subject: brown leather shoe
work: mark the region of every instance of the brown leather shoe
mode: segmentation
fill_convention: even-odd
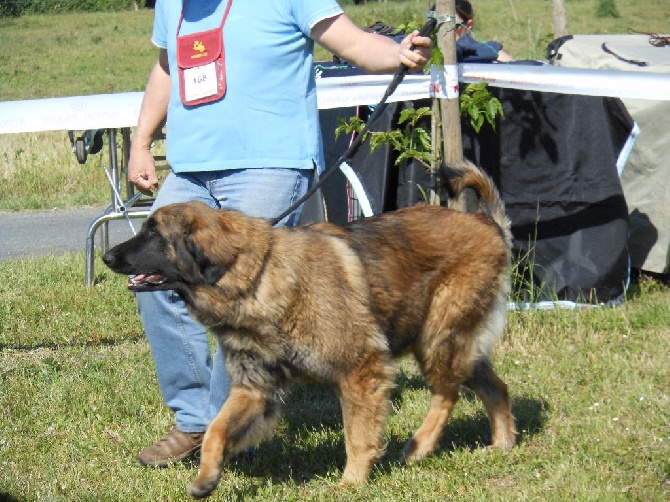
[[[196,433],[186,433],[181,431],[176,428],[174,428],[156,443],[143,449],[138,456],[138,460],[142,465],[152,467],[165,467],[172,463],[184,460],[195,454],[200,449],[204,436],[204,432]]]

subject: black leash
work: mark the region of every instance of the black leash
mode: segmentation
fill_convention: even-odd
[[[314,194],[334,173],[344,161],[355,153],[359,147],[367,133],[371,124],[374,123],[383,111],[386,102],[402,81],[407,73],[409,68],[402,63],[395,73],[381,100],[375,108],[360,133],[355,136],[354,140],[349,147],[338,159],[335,164],[325,171],[310,190],[284,212],[270,221],[273,226],[290,214]],[[420,31],[418,36],[428,36],[435,28],[438,20],[434,17],[430,17]],[[413,45],[410,49],[414,49]]]
[[[648,66],[649,63],[645,61],[634,60],[625,58],[619,55],[607,47],[606,43],[601,44],[601,48],[604,52],[613,56],[620,61],[642,67]]]

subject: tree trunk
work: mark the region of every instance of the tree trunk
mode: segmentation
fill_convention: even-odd
[[[569,34],[568,30],[567,19],[565,4],[564,0],[552,0],[553,6],[553,23],[554,38],[559,38],[565,36]]]

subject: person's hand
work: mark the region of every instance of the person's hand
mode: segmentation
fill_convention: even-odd
[[[416,30],[403,39],[400,45],[400,62],[409,68],[410,71],[417,72],[422,71],[428,62],[432,54],[432,41],[430,37],[425,37],[419,36],[419,31]]]
[[[139,191],[146,195],[153,195],[153,191],[158,190],[158,178],[156,173],[155,160],[149,148],[138,145],[131,146],[128,168],[128,181],[134,185]]]
[[[498,56],[497,60],[501,62],[508,62],[515,61],[514,57],[513,57],[508,53],[504,50],[502,49],[498,52]]]

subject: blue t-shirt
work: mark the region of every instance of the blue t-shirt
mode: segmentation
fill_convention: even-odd
[[[311,169],[316,165],[322,169],[323,160],[312,56],[315,42],[309,37],[312,27],[318,22],[342,13],[336,0],[234,0],[224,27],[225,66],[227,90],[225,96],[219,101],[192,107],[183,106],[180,97],[176,52],[177,28],[182,7],[182,0],[157,0],[152,41],[159,47],[167,49],[172,83],[166,128],[167,160],[175,172],[186,172],[249,168],[290,168]],[[191,0],[186,2],[180,36],[217,28],[221,23],[228,0]]]

